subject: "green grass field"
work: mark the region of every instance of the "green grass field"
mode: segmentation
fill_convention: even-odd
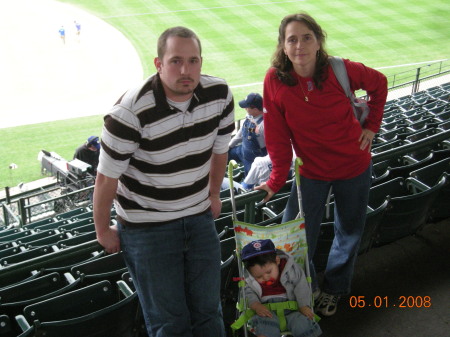
[[[327,47],[329,53],[362,62],[371,67],[378,68],[388,76],[423,66],[432,61],[450,58],[449,18],[450,2],[445,0],[426,1],[420,0],[391,0],[292,1],[244,0],[239,1],[193,0],[138,1],[134,0],[60,0],[84,9],[117,28],[132,42],[140,56],[146,76],[154,72],[153,60],[156,54],[156,41],[162,31],[170,26],[183,25],[194,30],[201,38],[203,49],[203,72],[225,78],[232,88],[236,101],[243,99],[250,91],[262,92],[262,82],[276,44],[279,21],[286,15],[300,11],[306,11],[314,17],[328,34]],[[1,148],[0,153],[3,163],[0,168],[0,188],[41,178],[37,153],[43,148],[55,152],[70,160],[80,140],[85,138],[87,134],[100,134],[102,115],[17,127],[0,129]],[[245,112],[237,106],[236,119],[244,118]],[[8,170],[9,163],[17,163],[18,169]]]

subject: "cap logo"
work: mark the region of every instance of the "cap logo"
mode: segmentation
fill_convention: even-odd
[[[257,249],[255,250],[260,250],[261,248],[261,243],[258,241],[257,241],[253,243],[253,248]]]

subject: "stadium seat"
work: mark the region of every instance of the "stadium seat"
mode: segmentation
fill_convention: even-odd
[[[46,255],[51,253],[54,252],[50,245],[46,245],[48,246],[42,246],[28,249],[17,254],[11,255],[0,259],[0,265],[4,267],[7,266],[17,263],[26,261],[36,257]]]
[[[415,233],[420,227],[426,223],[429,210],[440,190],[446,184],[445,176],[436,184],[429,188],[417,185],[417,183],[410,178],[405,179],[401,178],[397,178],[375,186],[370,189],[369,200],[369,206],[373,208],[383,203],[386,197],[389,197],[389,206],[381,220],[381,224],[374,245],[379,246],[389,243]]]
[[[29,304],[38,302],[58,295],[73,289],[79,284],[80,280],[75,280],[70,273],[66,273],[62,276],[58,272],[53,272],[13,286],[5,288],[0,290],[0,312],[5,313],[10,317],[13,317],[21,313],[22,309]]]
[[[14,329],[11,322],[10,316],[9,316],[5,314],[0,314],[0,337],[16,337],[18,334]]]
[[[78,226],[74,228],[70,231],[73,235],[77,235],[86,233],[95,232],[95,227],[94,223],[90,223],[80,226]]]
[[[123,255],[120,251],[119,253],[109,254],[100,258],[85,262],[77,265],[71,268],[71,273],[74,277],[81,278],[83,283],[92,283],[97,282],[100,280],[109,280],[112,284],[119,280],[122,274],[127,271],[127,268],[124,260]]]
[[[120,293],[109,282],[105,280],[34,304],[26,306],[23,311],[23,315],[16,316],[16,320],[24,332],[29,332],[35,336],[58,337],[97,337],[101,336],[120,337],[136,337],[138,333],[138,301],[136,292],[132,292],[123,280],[118,282]]]
[[[54,230],[44,230],[42,231],[32,232],[30,235],[16,239],[16,243],[25,245],[29,243],[30,242],[34,241],[51,236],[59,233],[58,231]]]
[[[229,262],[230,258],[234,256],[234,252],[236,248],[236,244],[234,236],[221,240],[220,239],[221,257],[222,264]]]
[[[93,216],[93,211],[91,210],[89,210],[84,213],[79,214],[74,216],[75,217],[70,218],[71,221],[76,221],[88,218],[92,218]]]
[[[407,178],[412,170],[422,167],[426,165],[432,161],[433,157],[433,153],[427,151],[416,154],[411,154],[402,156],[397,158],[393,157],[388,160],[376,163],[373,166],[373,177],[372,186],[386,181],[392,179],[399,177]]]
[[[69,249],[75,249],[73,254],[68,255],[63,259],[50,259],[50,257],[43,262],[42,270],[46,272],[54,272],[52,271],[65,272],[70,271],[71,268],[79,264],[94,260],[100,258],[105,255],[105,251],[98,248],[97,247],[93,247],[87,250],[82,251],[82,253],[76,251],[77,247],[72,246],[61,250],[62,252]],[[56,255],[59,253],[58,252],[52,253]],[[58,243],[52,247],[57,246],[58,248]],[[79,245],[82,246],[83,243]]]
[[[28,224],[23,227],[24,230],[29,229],[33,229],[31,230],[38,231],[53,230],[58,228],[60,226],[69,223],[69,220],[67,219],[64,219],[55,221],[45,224],[40,224],[36,225],[33,223]]]
[[[18,231],[8,235],[2,236],[0,238],[0,242],[4,243],[9,242],[15,241],[32,235],[33,234],[35,234],[30,230],[25,230],[23,231]]]
[[[410,143],[400,139],[392,142],[387,142],[374,148],[372,148],[371,152],[374,153],[380,153],[391,149],[395,149],[396,148]]]
[[[94,221],[92,217],[88,218],[87,218],[79,220],[75,220],[63,225],[59,226],[58,229],[58,230],[63,231],[69,231],[75,229],[75,228],[83,226],[87,224],[94,224]]]
[[[22,245],[15,245],[5,249],[0,250],[0,258],[6,257],[9,256],[22,252],[26,248]]]
[[[26,247],[30,249],[30,248],[37,247],[55,245],[57,244],[57,242],[68,238],[66,233],[56,233],[56,234],[44,236],[35,240],[29,241],[25,244]]]
[[[56,220],[68,219],[73,217],[81,215],[83,213],[88,212],[86,208],[84,207],[79,207],[66,212],[61,213],[56,216]]]
[[[84,233],[70,237],[70,238],[58,241],[57,244],[58,248],[62,249],[73,246],[76,246],[82,243],[84,243],[92,240],[96,240],[96,232],[86,232],[88,233]]]
[[[23,226],[24,228],[28,229],[32,229],[39,226],[51,223],[55,221],[54,218],[51,217],[43,219],[34,221]]]
[[[410,172],[411,177],[412,177],[429,187],[436,185],[444,174],[447,178],[450,174],[450,153],[447,158]],[[434,202],[430,207],[429,215],[431,220],[435,221],[449,217],[450,217],[450,181],[446,180],[446,184],[440,191]]]

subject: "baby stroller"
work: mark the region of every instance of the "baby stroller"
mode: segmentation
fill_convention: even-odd
[[[236,246],[236,252],[239,276],[238,281],[239,295],[237,307],[240,314],[238,318],[231,326],[234,334],[243,327],[243,335],[248,337],[248,331],[253,332],[251,327],[247,323],[256,312],[248,308],[244,290],[245,284],[243,263],[241,259],[241,250],[247,244],[255,240],[271,239],[276,248],[280,249],[293,256],[294,260],[305,272],[309,287],[312,295],[310,271],[309,273],[308,253],[300,189],[300,183],[299,166],[302,164],[300,158],[296,158],[295,163],[295,168],[299,207],[299,213],[296,219],[285,223],[266,226],[261,226],[245,223],[237,220],[236,213],[236,203],[234,199],[233,182],[230,178],[230,183],[231,199]],[[271,303],[265,304],[272,311],[276,311],[280,324],[280,330],[283,336],[291,332],[286,331],[286,319],[284,315],[285,310],[298,310],[298,306],[296,301],[285,301],[287,302]],[[232,178],[233,166],[230,162],[228,169],[228,176]],[[311,294],[310,308],[313,308],[314,300]],[[315,316],[316,323],[320,319],[316,314]]]

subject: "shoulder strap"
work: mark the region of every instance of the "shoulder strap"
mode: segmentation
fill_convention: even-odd
[[[329,61],[332,67],[334,73],[340,84],[344,90],[347,97],[351,99],[352,95],[349,82],[348,76],[344,62],[342,58],[340,57],[335,56],[329,58]]]

